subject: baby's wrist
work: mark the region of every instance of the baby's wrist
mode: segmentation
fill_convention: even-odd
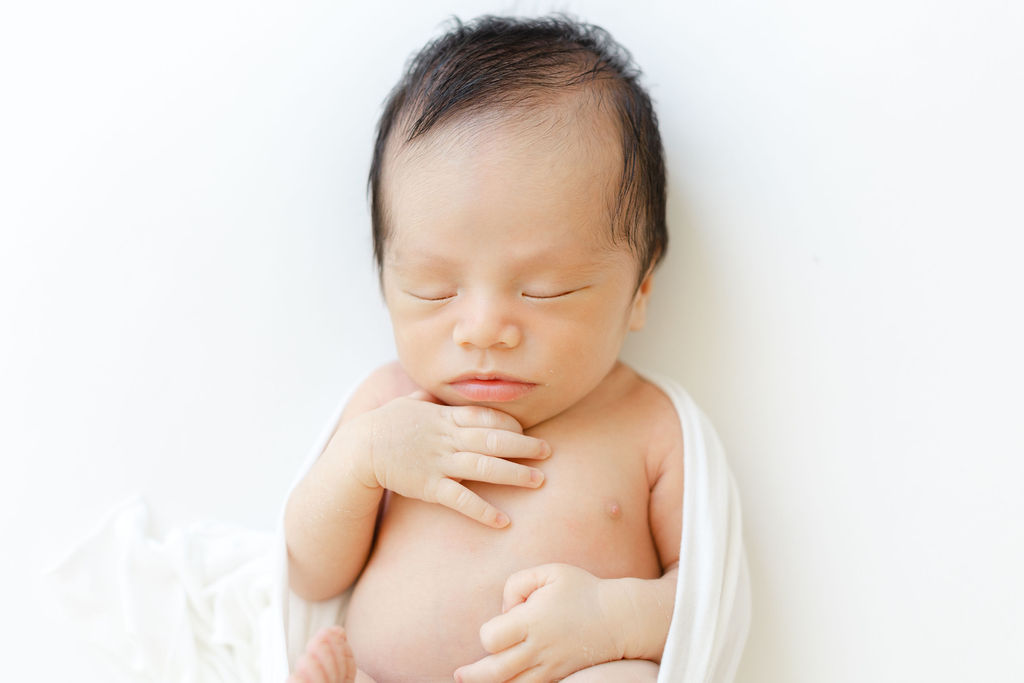
[[[635,645],[630,642],[635,620],[632,607],[627,583],[628,579],[601,579],[599,585],[600,599],[608,630],[614,643],[614,659],[621,659],[632,658],[630,654],[635,649]]]
[[[649,580],[634,578],[607,579],[607,588],[612,596],[607,603],[611,606],[608,614],[613,635],[616,639],[616,645],[623,659],[643,659],[659,662],[663,653],[671,617],[672,600],[660,594],[664,591],[663,578]]]
[[[372,417],[368,414],[364,414],[341,425],[335,433],[328,445],[326,450],[341,475],[368,489],[381,489],[374,473],[372,456],[374,427]]]

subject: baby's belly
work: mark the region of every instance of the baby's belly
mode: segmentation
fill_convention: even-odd
[[[540,490],[528,490],[473,483],[469,487],[509,514],[513,524],[502,530],[491,529],[440,506],[394,496],[385,515],[373,553],[351,596],[345,624],[358,666],[381,683],[392,681],[451,681],[454,669],[486,656],[477,636],[481,624],[501,613],[502,592],[505,581],[514,571],[552,562],[572,563],[602,578],[629,576],[654,579],[662,573],[649,529],[647,512],[648,492],[643,477],[622,477],[588,486],[567,476],[561,483],[556,471],[546,469],[548,480]]]

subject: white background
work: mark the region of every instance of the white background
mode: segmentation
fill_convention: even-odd
[[[711,3],[590,2],[542,3],[122,2],[7,3],[0,12],[0,490],[3,679],[33,680],[113,681],[103,662],[46,611],[38,577],[122,499],[142,492],[167,527],[211,518],[271,530],[289,480],[345,389],[393,352],[371,265],[364,186],[375,119],[404,62],[451,14],[568,9],[611,30],[641,63],[661,118],[670,171],[671,252],[658,276],[649,328],[628,343],[625,358],[681,379],[720,429],[742,491],[754,593],[754,622],[739,682],[1021,681],[1024,601],[1024,436],[1022,295],[1024,12],[1018,0],[928,1],[729,0]]]

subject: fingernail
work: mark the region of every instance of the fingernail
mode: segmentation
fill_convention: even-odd
[[[506,514],[498,512],[495,519],[495,524],[499,527],[504,527],[508,525],[510,521],[509,517]]]
[[[537,469],[532,469],[530,473],[530,480],[531,484],[539,486],[543,482],[544,478],[544,473]]]

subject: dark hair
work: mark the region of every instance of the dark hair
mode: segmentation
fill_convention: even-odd
[[[624,237],[640,264],[639,279],[664,256],[668,239],[665,215],[666,184],[662,145],[651,100],[639,82],[640,73],[629,54],[601,27],[584,24],[561,14],[535,19],[483,16],[464,24],[456,18],[451,30],[426,45],[407,65],[404,76],[387,98],[378,126],[369,179],[374,256],[380,271],[389,229],[381,184],[383,166],[390,136],[402,132],[406,144],[456,115],[492,109],[521,107],[537,96],[562,92],[566,87],[591,85],[598,97],[609,103],[621,133],[623,166],[612,221],[613,239]]]

